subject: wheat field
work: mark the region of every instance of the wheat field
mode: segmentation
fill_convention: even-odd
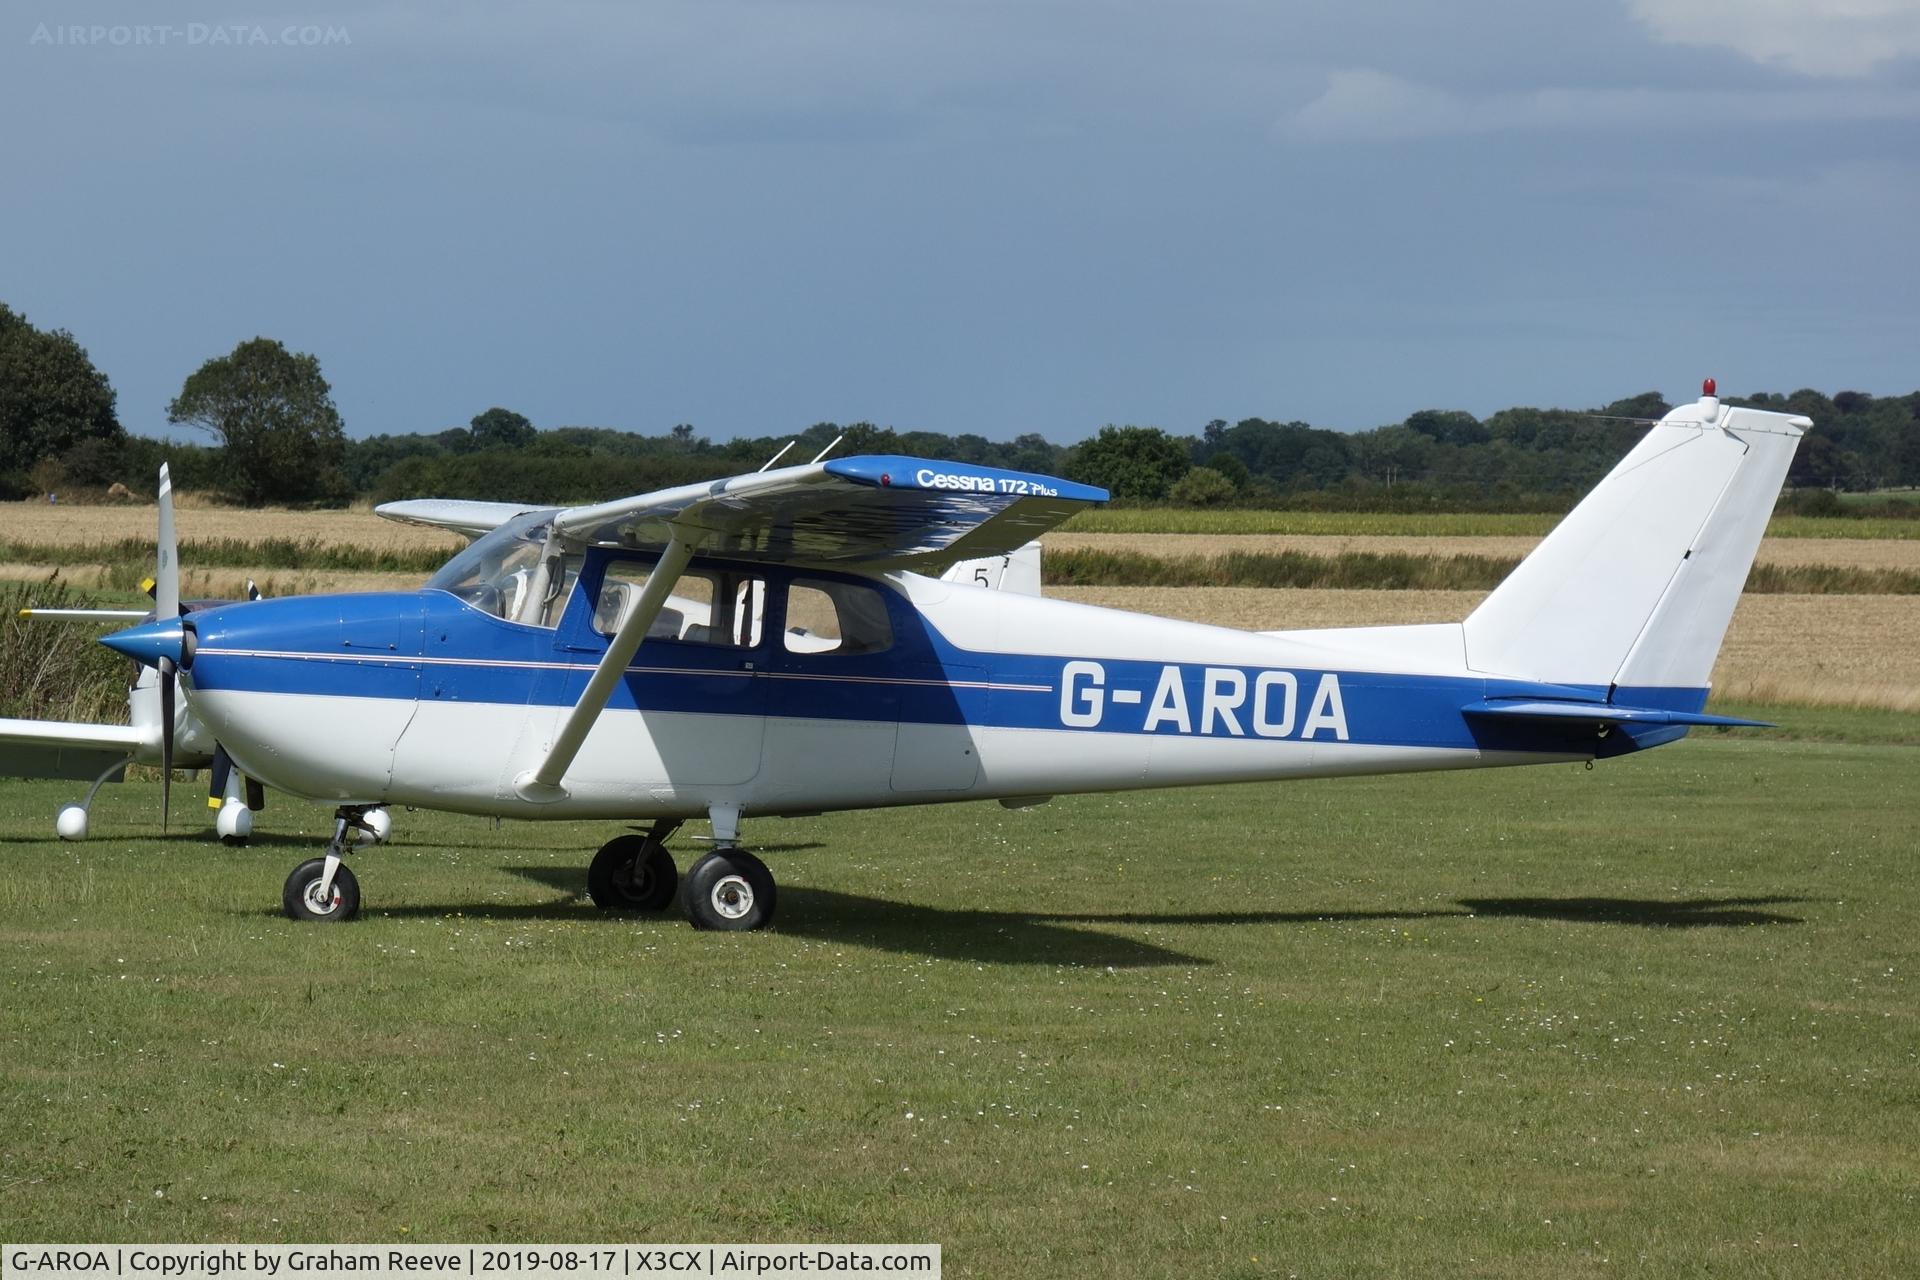
[[[371,550],[397,547],[410,549],[445,548],[449,554],[465,544],[465,538],[443,531],[390,521],[363,509],[294,511],[275,507],[252,510],[197,506],[183,500],[176,508],[176,528],[181,541],[233,539],[257,541],[276,539],[301,542],[313,540]],[[154,539],[157,509],[151,503],[91,506],[14,502],[0,504],[0,538],[19,543],[81,545],[114,543],[128,538]]]
[[[201,570],[186,565],[181,572],[182,599],[236,599],[244,596],[249,581],[268,597],[329,593],[414,590],[424,581],[424,574],[341,570],[299,570],[214,568]],[[57,566],[0,562],[0,581],[57,581],[85,591],[118,591],[127,575],[115,566],[86,564]],[[151,573],[151,566],[142,566],[143,573]]]
[[[1330,558],[1347,553],[1400,554],[1415,553],[1437,557],[1468,556],[1493,559],[1515,559],[1526,556],[1542,539],[1530,536],[1453,536],[1205,534],[1091,534],[1055,532],[1042,540],[1047,550],[1129,552],[1160,557],[1214,557],[1232,553],[1298,553]],[[1783,568],[1810,566],[1920,571],[1920,540],[1878,540],[1835,538],[1768,538],[1763,541],[1756,563]]]
[[[1920,596],[1747,595],[1736,609],[1712,677],[1716,696],[1743,701],[1807,705],[1861,706],[1920,712]],[[1056,587],[1048,590],[1056,598],[1248,630],[1275,630],[1456,621],[1465,618],[1484,596],[1479,592],[1210,588]]]
[[[1387,554],[1412,552],[1441,557],[1464,555],[1492,558],[1515,558],[1526,555],[1541,539],[1533,536],[1404,536],[1381,534],[1159,534],[1055,532],[1044,539],[1047,549],[1127,551],[1159,556],[1209,556],[1235,552],[1295,552],[1328,557],[1350,552]],[[442,531],[392,522],[361,509],[308,511],[267,508],[253,511],[183,505],[176,517],[182,542],[229,539],[311,541],[364,549],[444,549],[450,554],[465,544],[465,538]],[[85,506],[17,502],[0,504],[0,538],[23,544],[91,545],[154,537],[155,511],[151,505]],[[1824,565],[1845,568],[1920,570],[1920,539],[1886,539],[1770,537],[1763,542],[1757,562],[1782,567]]]

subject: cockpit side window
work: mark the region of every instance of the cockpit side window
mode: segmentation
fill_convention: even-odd
[[[550,535],[550,510],[519,515],[476,541],[441,568],[425,583],[426,588],[447,591],[479,610],[508,621],[548,628],[554,627],[581,566],[580,554],[566,552]]]
[[[509,619],[523,624],[547,628],[555,628],[579,574],[582,558],[579,554],[569,554],[547,548],[538,566],[517,583],[513,599],[509,601]]]
[[[756,647],[760,643],[765,610],[766,582],[757,576],[707,569],[689,569],[681,575],[648,632],[648,641],[657,639],[740,648]],[[650,561],[614,560],[607,565],[592,618],[593,630],[604,636],[613,636],[635,607],[654,564]]]

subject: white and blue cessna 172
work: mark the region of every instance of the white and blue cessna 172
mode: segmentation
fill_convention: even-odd
[[[665,909],[680,879],[663,841],[688,818],[710,819],[714,848],[690,867],[680,897],[696,928],[751,930],[773,919],[776,885],[764,864],[739,845],[743,818],[991,798],[1017,808],[1060,793],[1588,760],[1673,742],[1692,726],[1746,723],[1703,713],[1711,667],[1806,420],[1725,405],[1709,394],[1665,417],[1464,623],[1248,633],[991,590],[933,577],[958,561],[1008,553],[1107,494],[1066,480],[907,457],[858,457],[771,470],[594,505],[557,509],[436,501],[400,504],[387,513],[481,535],[416,592],[261,600],[143,624],[102,641],[147,663],[176,665],[191,703],[249,778],[338,806],[332,844],[289,876],[283,902],[294,918],[344,921],[359,908],[358,884],[343,862],[370,807],[400,804],[514,818],[653,819],[649,833],[612,839],[592,861],[588,889],[602,908]]]

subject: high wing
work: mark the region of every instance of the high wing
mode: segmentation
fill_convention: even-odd
[[[742,475],[558,512],[552,526],[562,536],[596,545],[659,550],[678,538],[695,552],[737,559],[847,567],[898,568],[937,573],[955,561],[1010,554],[1077,512],[1109,499],[1105,490],[1057,478],[979,466],[899,456],[859,456]]]
[[[903,456],[861,456],[761,472],[558,512],[551,521],[555,535],[600,546],[658,550],[660,558],[539,766],[515,778],[516,793],[535,802],[552,802],[566,796],[561,781],[689,560],[696,552],[770,562],[938,572],[956,561],[1011,554],[1081,509],[1108,500],[1106,490],[1052,477]]]
[[[0,744],[18,744],[60,747],[112,749],[123,753],[158,744],[157,725],[151,733],[132,726],[73,722],[0,719]]]
[[[541,509],[542,504],[510,503],[452,499],[416,499],[385,503],[374,508],[376,514],[393,521],[449,530],[474,539],[490,532],[513,517],[528,511]]]
[[[18,610],[18,616],[25,620],[79,621],[93,622],[132,621],[142,621],[152,617],[152,610],[128,609],[58,608],[35,608],[29,607]]]

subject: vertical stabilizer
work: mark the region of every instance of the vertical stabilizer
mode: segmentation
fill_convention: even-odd
[[[1488,674],[1563,684],[1704,688],[1800,436],[1809,419],[1727,406],[1710,394],[1670,412],[1464,622],[1468,666]]]
[[[954,562],[941,576],[944,581],[965,583],[990,589],[1037,597],[1042,595],[1041,562],[1041,542],[1035,539],[1007,554]]]

